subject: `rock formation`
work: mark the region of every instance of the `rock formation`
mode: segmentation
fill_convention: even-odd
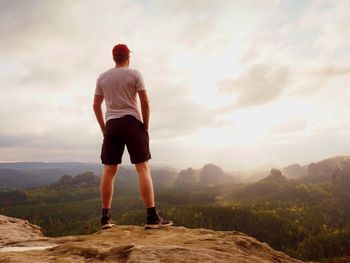
[[[337,157],[330,158],[314,163],[309,164],[307,167],[307,173],[303,180],[307,183],[314,183],[329,182],[334,181],[334,176],[332,179],[332,175],[336,172],[340,172],[336,170],[340,168],[342,169],[340,170],[346,170],[346,163],[350,163],[350,157],[348,156],[335,156]]]
[[[175,180],[173,185],[179,187],[191,188],[196,187],[211,187],[215,186],[231,184],[236,182],[235,178],[232,176],[223,172],[221,168],[212,164],[206,164],[200,169],[192,169],[191,167],[185,170],[180,170],[179,174]]]
[[[282,173],[288,177],[291,178],[300,178],[306,175],[307,170],[307,166],[302,166],[298,164],[294,164],[287,166],[283,168]]]
[[[338,165],[338,166],[334,171],[332,175],[332,180],[335,185],[338,185],[347,188],[350,186],[350,159],[348,159],[341,161]]]
[[[278,180],[282,178],[282,174],[280,170],[276,169],[273,168],[273,170],[272,168],[269,176],[271,179],[275,179]]]
[[[266,244],[259,241],[242,233],[233,231],[216,231],[201,229],[189,229],[182,227],[174,227],[158,230],[146,230],[142,227],[136,226],[119,226],[106,230],[100,231],[90,235],[58,237],[54,238],[43,237],[39,227],[28,223],[27,221],[1,216],[0,241],[0,262],[110,262],[167,262],[219,262],[266,263],[270,262],[287,263],[303,262],[292,258],[281,252],[275,251]]]
[[[58,189],[68,187],[92,187],[98,185],[100,181],[100,177],[96,176],[91,172],[87,172],[74,176],[68,175],[64,175],[55,183],[50,186],[50,188],[54,188]]]
[[[32,224],[25,220],[0,215],[0,248],[7,244],[15,243],[26,240],[30,240],[39,239],[43,237],[43,235],[39,226]]]

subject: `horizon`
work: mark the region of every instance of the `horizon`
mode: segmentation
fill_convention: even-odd
[[[306,164],[336,156],[350,154],[350,113],[348,109],[350,90],[346,88],[350,82],[350,19],[348,13],[350,1],[309,0],[305,1],[206,1],[137,1],[125,0],[100,2],[96,1],[46,1],[40,0],[0,1],[0,87],[2,95],[0,99],[0,161],[89,162],[99,163],[102,136],[92,110],[92,103],[97,76],[113,66],[111,50],[116,43],[126,43],[132,51],[130,67],[139,70],[144,78],[151,105],[150,132],[151,164],[173,167],[200,167],[211,162],[225,170],[250,170],[266,166],[284,167],[293,163]],[[126,149],[122,164],[131,164]],[[96,20],[88,16],[93,10]]]
[[[271,164],[267,164],[263,166],[258,166],[250,168],[236,169],[226,169],[218,164],[211,162],[201,164],[203,165],[197,166],[177,167],[164,164],[150,164],[151,170],[152,167],[161,168],[166,168],[173,169],[177,171],[185,170],[189,168],[193,169],[198,170],[209,164],[216,166],[223,170],[225,172],[259,172],[268,170],[273,169],[277,169],[282,170],[287,167],[296,164],[300,165],[302,167],[307,166],[312,163],[317,163],[325,160],[330,159],[341,157],[350,157],[350,155],[336,155],[316,160],[306,163],[300,163],[292,162],[287,164],[283,166],[279,166]],[[5,164],[28,163],[32,163],[55,164],[62,164],[69,163],[76,164],[74,163],[81,164],[104,165],[98,162],[70,161],[58,161],[60,162],[52,161],[9,161],[11,162],[4,161],[0,161],[0,164]],[[127,164],[123,163],[119,165],[122,167],[133,167],[133,164]]]

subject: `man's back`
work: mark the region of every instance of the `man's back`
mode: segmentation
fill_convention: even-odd
[[[120,118],[127,115],[131,115],[142,121],[137,105],[137,101],[136,96],[138,91],[145,90],[145,88],[141,74],[137,70],[131,69],[127,67],[114,67],[105,72],[101,74],[97,80],[96,86],[95,95],[103,95],[106,102],[107,109],[106,114],[106,121],[111,119]]]

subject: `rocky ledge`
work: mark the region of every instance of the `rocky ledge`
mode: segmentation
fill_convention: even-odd
[[[136,226],[119,226],[106,230],[100,231],[90,235],[72,236],[50,238],[42,236],[40,227],[30,224],[27,221],[1,216],[0,239],[0,262],[124,262],[149,262],[219,262],[266,263],[271,262],[282,263],[303,262],[292,258],[281,252],[275,251],[265,243],[259,241],[242,233],[233,231],[215,231],[203,229],[189,229],[182,227],[172,227],[156,230],[146,230],[142,227]],[[11,228],[14,231],[6,231]],[[22,231],[27,234],[21,235]]]
[[[29,223],[28,221],[16,218],[0,215],[0,248],[6,244],[11,244],[12,242],[16,242],[24,240],[28,240],[42,238],[43,236],[41,229],[39,226]]]

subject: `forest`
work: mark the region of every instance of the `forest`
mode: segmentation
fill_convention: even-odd
[[[287,179],[283,176],[273,174],[255,183],[247,184],[239,184],[235,183],[218,186],[208,186],[200,188],[189,189],[185,187],[160,185],[156,189],[157,207],[164,216],[173,220],[176,226],[183,226],[191,228],[206,228],[216,230],[242,232],[268,244],[275,249],[282,251],[295,258],[325,262],[350,262],[350,195],[347,187],[342,184],[336,184],[330,181],[318,183],[306,183]],[[100,229],[100,216],[101,212],[99,190],[99,178],[91,173],[86,173],[75,177],[64,176],[58,182],[45,187],[18,190],[4,189],[0,191],[0,214],[26,219],[35,224],[41,226],[45,235],[51,236],[75,235],[92,233]],[[121,183],[116,182],[112,208],[112,218],[120,225],[143,225],[145,221],[145,213],[142,201],[139,196],[136,183],[124,183],[121,179]]]

